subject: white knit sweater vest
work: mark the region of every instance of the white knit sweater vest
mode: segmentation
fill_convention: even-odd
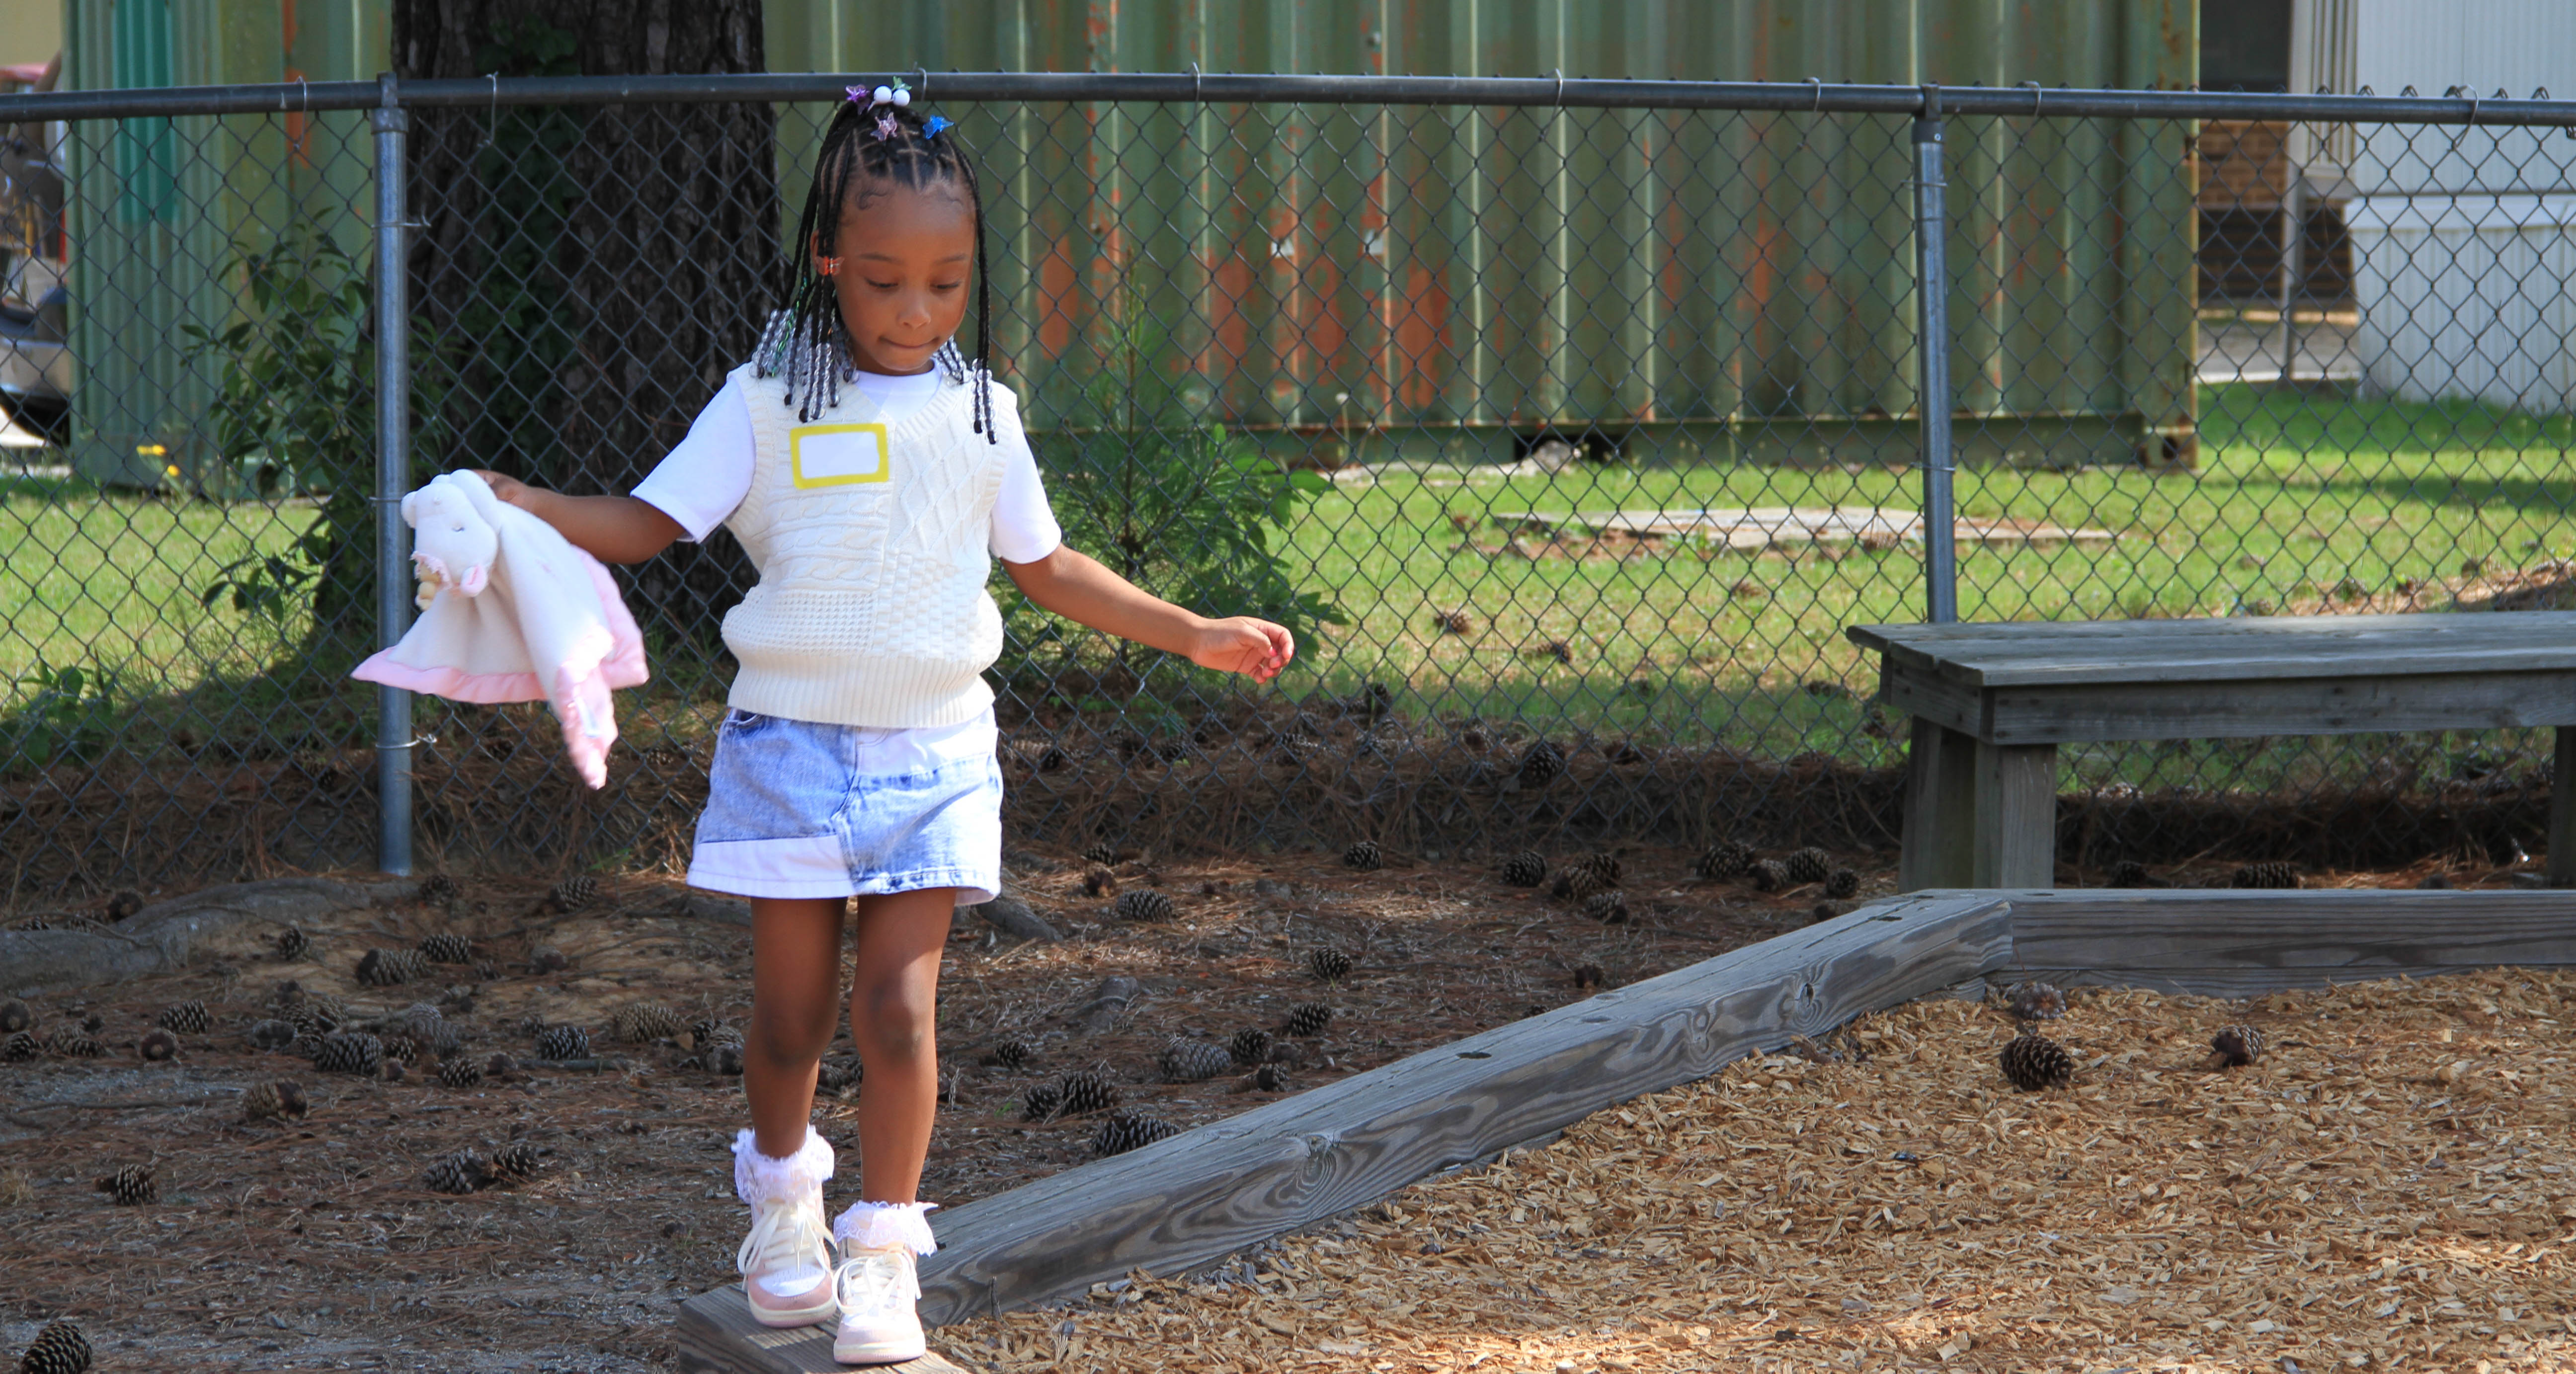
[[[980,675],[999,655],[1003,634],[999,610],[987,592],[990,521],[1004,471],[1000,450],[972,430],[972,387],[950,382],[914,412],[891,424],[852,386],[811,424],[799,421],[781,378],[755,378],[748,364],[733,374],[749,401],[756,463],[749,493],[726,522],[759,572],[759,582],[725,618],[722,636],[741,665],[728,702],[747,712],[813,722],[877,728],[939,727],[964,723],[989,707],[993,696]],[[1017,402],[998,382],[990,389],[995,410]]]

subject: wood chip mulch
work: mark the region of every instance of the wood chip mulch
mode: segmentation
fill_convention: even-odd
[[[2576,1283],[2566,1250],[2576,1235],[2576,1089],[2566,1073],[2576,972],[2505,970],[2232,1001],[2075,989],[2069,1016],[2045,1028],[2079,1060],[2072,1088],[2015,1093],[1995,1067],[2012,1027],[1997,1010],[1956,999],[1927,1000],[1857,1021],[1813,1054],[1744,1060],[1711,1079],[1596,1114],[1553,1143],[1419,1185],[1360,1215],[1263,1247],[1186,1281],[1141,1274],[1093,1289],[1089,1302],[949,1326],[935,1340],[955,1360],[1000,1370],[1594,1371],[1924,1368],[2030,1371],[2562,1370],[2576,1365]],[[2204,1060],[2213,1033],[2239,1021],[2258,1027],[2269,1049],[2255,1066],[2219,1071]]]

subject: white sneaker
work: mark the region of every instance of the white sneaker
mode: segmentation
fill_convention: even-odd
[[[818,1186],[810,1198],[784,1198],[754,1204],[754,1223],[736,1256],[751,1311],[764,1327],[802,1327],[831,1320],[836,1313],[829,1235]]]
[[[867,1248],[847,1248],[833,1282],[840,1315],[832,1352],[837,1361],[853,1364],[892,1363],[922,1358],[927,1348],[916,1308],[920,1295],[915,1252],[903,1245]]]
[[[806,1144],[793,1155],[778,1160],[757,1154],[750,1131],[740,1133],[735,1147],[737,1192],[752,1207],[752,1225],[736,1256],[751,1314],[763,1326],[786,1328],[808,1326],[832,1320],[838,1311],[834,1294],[831,1233],[823,1210],[822,1185],[833,1173],[833,1154],[818,1134],[809,1132]]]

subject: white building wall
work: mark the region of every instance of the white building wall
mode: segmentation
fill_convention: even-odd
[[[2576,180],[2576,143],[2559,130],[2509,130],[2453,125],[2365,125],[2349,131],[2324,131],[2308,145],[2324,155],[2310,177],[2345,198],[2354,258],[2358,353],[2371,391],[2413,400],[2464,397],[2523,411],[2562,412],[2576,407]],[[2431,98],[2457,86],[2480,95],[2576,97],[2576,0],[2304,0],[2308,70],[2344,79],[2308,83],[2396,96],[2409,86]]]

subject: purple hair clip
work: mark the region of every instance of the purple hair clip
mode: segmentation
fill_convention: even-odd
[[[893,113],[884,113],[877,117],[875,129],[876,135],[880,141],[895,138],[900,131],[899,121]]]

